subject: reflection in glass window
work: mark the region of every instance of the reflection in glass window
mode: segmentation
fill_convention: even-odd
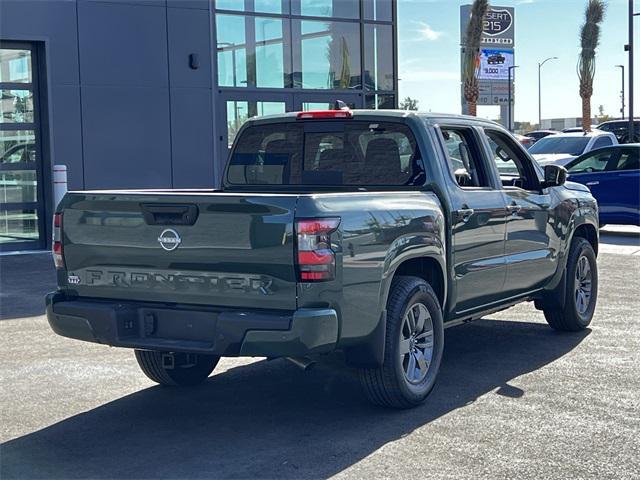
[[[0,132],[0,165],[9,163],[36,162],[36,157],[35,134],[33,130],[19,131],[6,130]]]
[[[218,63],[218,84],[221,86],[247,86],[247,63],[245,29],[245,17],[233,15],[216,15]]]
[[[244,11],[244,0],[215,0],[215,6],[217,9],[232,10]]]
[[[393,37],[392,26],[388,25],[378,25],[366,24],[364,28],[365,82],[366,89],[377,90],[393,90],[393,81],[394,77],[393,72],[394,67],[393,56]]]
[[[30,123],[34,122],[33,93],[29,90],[0,90],[0,123]]]
[[[10,210],[0,212],[0,244],[5,243],[20,241],[37,240],[39,237],[37,212],[34,210]]]
[[[366,102],[365,109],[395,109],[395,95],[379,94],[370,94],[366,96]]]
[[[313,16],[330,17],[354,19],[359,18],[359,2],[356,0],[300,0],[300,15]]]
[[[283,22],[279,19],[259,17],[255,19],[256,57],[256,86],[260,87],[283,88],[285,87],[284,55]]]
[[[31,53],[29,50],[7,49],[0,49],[0,82],[25,83],[32,83],[31,60]]]
[[[2,203],[25,203],[37,201],[37,183],[36,170],[31,169],[27,170],[0,170],[0,199]]]
[[[230,149],[240,128],[249,118],[257,116],[262,116],[285,113],[286,109],[286,104],[282,102],[252,101],[226,101],[227,115],[228,145]]]
[[[301,47],[301,64],[295,66],[294,81],[296,86],[306,88],[324,89],[341,88],[358,88],[361,82],[360,61],[360,37],[358,24],[340,22],[298,21],[302,38],[293,42]]]
[[[282,4],[282,0],[254,0],[254,8],[255,12],[280,14],[283,13]]]
[[[327,110],[331,110],[335,109],[336,103],[334,100],[329,102],[302,102],[302,110],[305,111]],[[354,102],[346,101],[344,99],[336,98],[342,101],[351,109],[355,109],[358,107]]]
[[[391,0],[363,0],[364,12],[364,17],[366,20],[387,21],[392,21],[392,12],[393,6]]]

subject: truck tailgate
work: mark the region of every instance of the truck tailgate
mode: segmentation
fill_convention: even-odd
[[[296,280],[292,231],[297,197],[293,195],[230,194],[219,192],[83,192],[66,194],[60,208],[63,212],[63,236],[65,267],[61,281],[79,296],[116,299],[216,306],[292,310],[296,308]]]

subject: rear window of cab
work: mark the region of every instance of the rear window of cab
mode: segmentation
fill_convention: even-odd
[[[228,165],[226,181],[231,185],[384,186],[410,186],[424,184],[424,172],[422,162],[415,138],[408,126],[403,123],[359,121],[354,120],[342,121],[331,120],[261,125],[252,126],[244,130],[235,145]]]

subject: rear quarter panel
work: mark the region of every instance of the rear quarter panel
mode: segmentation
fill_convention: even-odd
[[[337,277],[335,281],[323,283],[298,283],[298,307],[328,307],[338,310],[340,321],[340,347],[356,344],[374,333],[385,307],[390,284],[395,271],[402,262],[417,257],[432,257],[438,261],[445,273],[445,223],[440,203],[434,193],[403,191],[399,192],[373,192],[311,195],[300,197],[295,218],[330,217],[341,217],[339,232],[331,239],[337,251]]]

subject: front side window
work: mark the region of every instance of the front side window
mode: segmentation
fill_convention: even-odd
[[[619,159],[616,166],[616,170],[636,170],[640,169],[640,148],[630,148],[623,150]]]
[[[513,186],[529,190],[535,190],[539,183],[533,167],[528,159],[519,149],[515,141],[505,134],[495,130],[484,129],[492,154],[493,158],[504,186]]]
[[[423,185],[425,178],[422,161],[414,136],[406,125],[392,122],[337,121],[314,122],[301,121],[294,123],[249,127],[239,138],[230,160],[227,176],[228,183],[235,185],[293,185],[338,186],[410,186]]]
[[[483,171],[479,153],[474,140],[471,130],[463,128],[456,128],[442,127],[441,132],[443,137],[448,159],[450,169],[459,186],[464,188],[471,187],[485,187],[489,186],[488,180]]]
[[[605,171],[614,153],[615,152],[611,150],[596,152],[577,160],[571,164],[568,165],[568,169],[569,173],[589,173]]]

